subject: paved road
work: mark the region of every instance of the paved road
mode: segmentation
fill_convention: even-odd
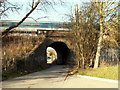
[[[75,75],[73,76],[68,77],[67,80],[64,81],[64,79],[69,68],[68,68],[65,66],[54,66],[46,70],[39,72],[34,73],[20,77],[9,80],[2,82],[2,87],[5,88],[118,88],[118,84],[116,83],[101,81],[89,79],[81,78]]]

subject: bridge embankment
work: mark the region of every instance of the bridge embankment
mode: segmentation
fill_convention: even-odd
[[[33,35],[31,32],[29,36],[29,33],[16,33],[18,34],[12,33],[8,35],[8,36],[3,39],[2,48],[2,64],[3,76],[7,77],[6,73],[11,72],[9,73],[15,72],[23,74],[26,73],[32,72],[47,67],[47,63],[46,51],[47,47],[52,47],[59,53],[57,57],[57,62],[61,62],[57,64],[67,64],[73,61],[74,55],[72,49],[73,51],[74,44],[74,40],[72,40],[72,36],[69,31],[63,31],[65,30],[57,31],[48,30],[50,31],[43,30],[45,31],[40,31],[40,33],[34,33]]]
[[[2,41],[2,48],[1,46],[2,52],[2,58],[1,56],[2,62],[2,67],[3,75],[3,79],[5,79],[10,76],[6,74],[16,73],[19,74],[21,73],[22,74],[28,73],[39,69],[42,69],[43,66],[40,65],[44,65],[39,63],[38,62],[35,57],[34,55],[34,51],[42,42],[44,38],[33,36],[7,36],[9,37],[5,37]]]

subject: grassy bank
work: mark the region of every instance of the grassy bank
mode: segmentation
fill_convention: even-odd
[[[96,77],[109,79],[118,80],[118,66],[116,65],[114,66],[102,66],[96,69],[88,69],[82,70],[84,69],[79,69],[79,74],[82,75],[91,76]]]

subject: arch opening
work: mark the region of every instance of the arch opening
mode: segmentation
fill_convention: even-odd
[[[51,47],[47,47],[46,54],[47,52],[47,64],[51,64],[57,60],[57,53],[55,49]]]
[[[48,60],[48,49],[52,48],[50,49],[55,52],[53,53],[55,54],[54,57],[53,62],[51,62],[59,65],[63,65],[67,64],[70,51],[66,44],[63,42],[54,42],[48,46],[47,49],[47,62]]]

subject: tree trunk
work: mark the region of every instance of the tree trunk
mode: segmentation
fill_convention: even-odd
[[[100,53],[102,45],[103,33],[103,20],[104,22],[103,15],[103,9],[102,5],[103,7],[103,2],[98,2],[99,8],[100,22],[100,34],[97,48],[95,60],[94,64],[94,68],[98,68],[99,67],[100,57]]]

